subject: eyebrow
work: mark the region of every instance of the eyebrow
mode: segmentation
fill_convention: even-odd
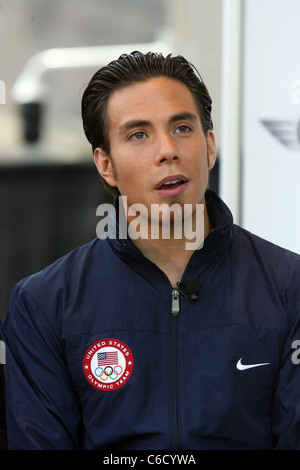
[[[170,117],[169,121],[169,124],[180,121],[186,121],[195,122],[201,120],[195,114],[188,112],[187,112],[183,111],[185,112],[180,112]]]
[[[151,121],[147,120],[139,119],[135,120],[130,120],[121,125],[118,130],[118,134],[123,134],[129,131],[134,128],[145,127],[151,127],[152,125]],[[171,124],[182,120],[187,121],[194,122],[199,121],[199,117],[192,113],[183,111],[173,115],[169,118],[168,123]]]
[[[118,134],[123,134],[130,130],[134,128],[142,127],[146,127],[151,126],[151,122],[147,120],[131,120],[129,121],[128,121],[119,127],[118,132]]]

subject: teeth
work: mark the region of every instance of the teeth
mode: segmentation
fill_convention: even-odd
[[[182,181],[180,180],[174,180],[172,181],[166,181],[164,184],[164,185],[168,185],[172,184],[179,183]]]

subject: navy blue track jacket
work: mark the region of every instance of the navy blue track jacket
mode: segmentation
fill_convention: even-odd
[[[200,285],[198,298],[193,300],[174,289],[163,272],[151,262],[128,240],[98,238],[75,250],[42,271],[19,282],[12,291],[9,311],[2,323],[2,335],[6,343],[8,382],[6,395],[7,407],[8,444],[10,449],[214,449],[300,449],[300,356],[299,255],[280,248],[234,225],[229,209],[213,192],[207,191],[206,196],[209,218],[214,228],[205,240],[203,248],[194,252],[182,278],[182,284],[189,277],[198,278]]]

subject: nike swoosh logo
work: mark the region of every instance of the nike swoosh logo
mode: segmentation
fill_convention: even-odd
[[[246,370],[252,368],[259,367],[263,366],[270,365],[270,363],[266,363],[248,364],[242,364],[242,358],[240,358],[236,365],[237,369],[240,370]]]

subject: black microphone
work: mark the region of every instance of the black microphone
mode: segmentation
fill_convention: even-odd
[[[185,291],[183,292],[179,291],[181,294],[188,298],[192,300],[196,300],[198,298],[200,287],[200,283],[198,279],[194,277],[190,277],[186,279],[184,283],[178,282],[177,285]]]

